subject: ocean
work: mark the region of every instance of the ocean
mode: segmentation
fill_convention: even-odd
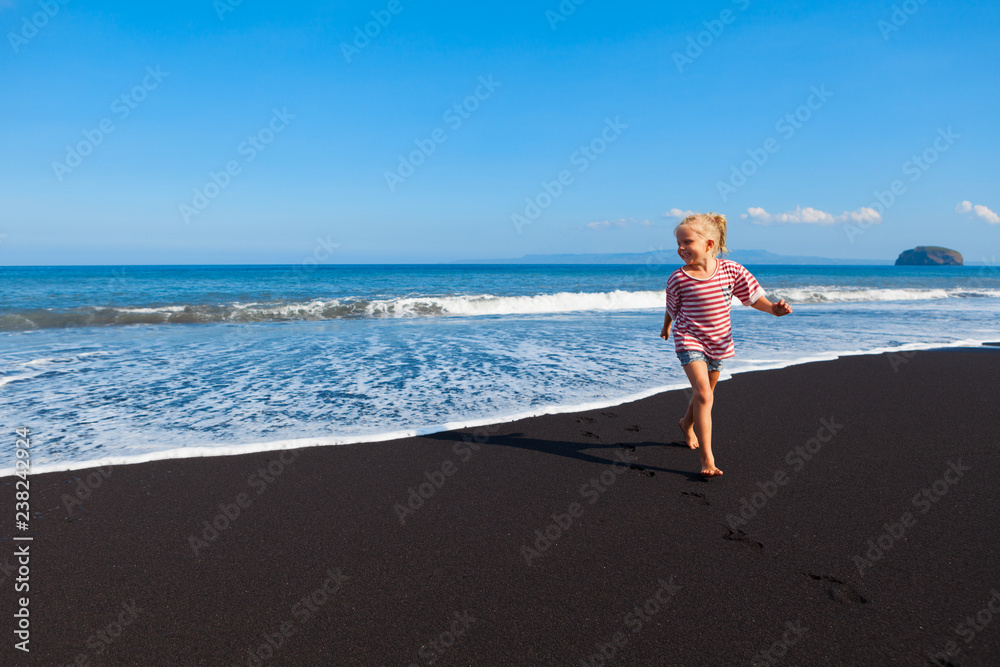
[[[526,416],[606,406],[688,385],[670,343],[660,340],[666,279],[679,259],[644,265],[496,265],[0,267],[0,415],[8,433],[25,426],[32,432],[32,470],[37,472],[170,458],[238,453],[312,445],[364,442],[504,421]],[[809,266],[749,266],[772,300],[785,297],[796,311],[782,319],[734,304],[733,323],[737,357],[726,362],[723,380],[735,373],[774,368],[854,354],[971,345],[1000,340],[1000,267]],[[12,456],[0,474],[13,473]]]

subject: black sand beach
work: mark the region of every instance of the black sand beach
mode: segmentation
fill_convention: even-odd
[[[13,541],[14,477],[1,480],[5,519],[1,554],[2,664],[77,665],[689,665],[782,664],[994,665],[1000,663],[1000,446],[1000,349],[986,347],[848,358],[738,376],[718,386],[714,418],[716,457],[725,477],[702,481],[696,454],[677,443],[686,394],[676,391],[604,410],[534,418],[497,426],[389,442],[230,457],[191,459],[31,476],[30,654],[15,650],[17,547]]]

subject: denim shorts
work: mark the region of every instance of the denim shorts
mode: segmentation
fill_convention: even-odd
[[[723,360],[719,359],[712,359],[705,356],[702,352],[694,350],[683,350],[676,353],[683,367],[694,361],[701,361],[705,362],[710,372],[721,372]]]

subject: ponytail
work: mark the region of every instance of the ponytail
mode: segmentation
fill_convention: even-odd
[[[726,244],[727,236],[727,218],[722,214],[709,212],[708,217],[714,222],[719,234],[718,243],[718,250],[721,255],[725,255],[729,253],[729,250]]]
[[[698,213],[688,216],[679,224],[675,230],[683,226],[692,228],[699,234],[707,239],[715,240],[717,253],[724,255],[730,252],[726,245],[727,233],[727,221],[725,215],[711,212],[707,214]]]

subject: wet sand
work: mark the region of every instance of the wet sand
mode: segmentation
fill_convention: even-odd
[[[14,477],[0,481],[7,514],[0,553],[4,664],[155,665],[505,665],[934,664],[989,665],[1000,663],[1000,489],[995,479],[1000,466],[1000,349],[986,347],[847,358],[737,376],[717,388],[714,447],[723,478],[702,480],[696,454],[682,445],[676,423],[687,403],[685,392],[670,392],[609,409],[540,417],[494,426],[387,442],[226,457],[179,460],[31,476],[30,654],[15,650],[17,547],[13,541]]]

